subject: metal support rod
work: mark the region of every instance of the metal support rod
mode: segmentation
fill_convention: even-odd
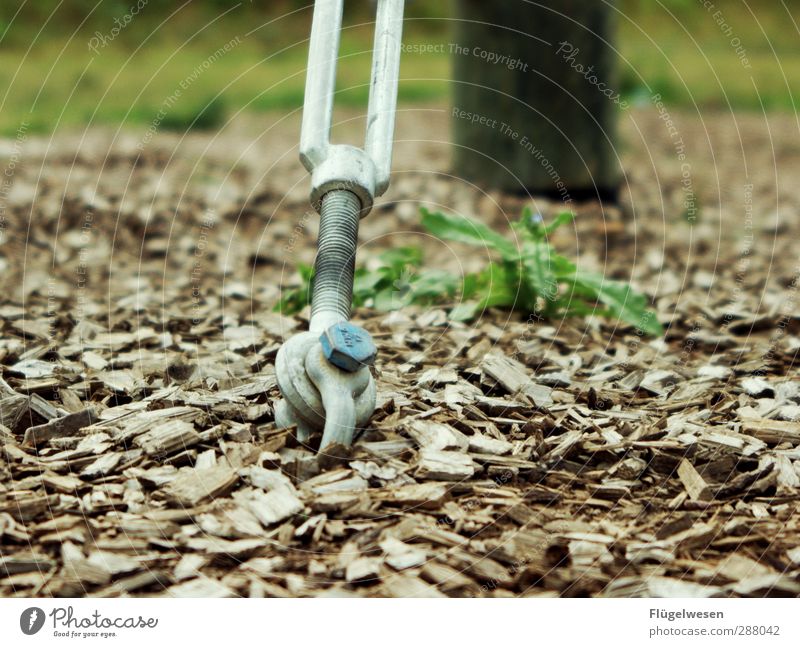
[[[375,195],[381,196],[389,186],[390,176],[400,63],[402,23],[404,6],[404,0],[379,0],[374,35],[372,73],[369,100],[367,130],[365,144],[365,151],[375,164],[376,170]]]
[[[276,377],[284,399],[275,405],[276,422],[283,427],[296,424],[298,440],[306,441],[314,430],[323,430],[320,450],[335,444],[351,445],[357,429],[365,425],[374,409],[376,398],[375,382],[369,368],[375,360],[376,348],[368,332],[349,322],[353,288],[355,260],[360,219],[370,213],[375,195],[382,195],[389,185],[401,46],[401,37],[404,0],[378,0],[368,114],[364,148],[330,143],[336,70],[344,0],[315,0],[300,145],[300,159],[312,176],[311,203],[321,213],[309,332],[295,334],[282,346],[276,358]]]
[[[343,0],[317,0],[314,4],[305,90],[300,143],[300,159],[307,170],[311,171],[327,157],[335,91],[336,71],[343,11]]]
[[[320,213],[320,225],[313,290],[310,328],[312,332],[322,332],[335,323],[349,320],[351,307],[355,259],[361,207],[361,203],[355,194],[346,190],[334,190],[323,195]]]
[[[345,145],[331,145],[330,138],[334,103],[336,70],[344,0],[315,0],[300,143],[300,159],[306,169],[312,172],[312,203],[327,190],[343,183],[361,199],[362,218],[370,210],[374,196],[381,196],[388,187],[390,178],[400,61],[404,0],[378,0],[376,17],[366,134],[363,149]]]

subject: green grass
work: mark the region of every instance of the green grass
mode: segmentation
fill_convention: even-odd
[[[306,57],[305,48],[299,45],[280,55],[268,55],[256,44],[244,41],[239,45],[207,67],[183,90],[181,85],[217,50],[216,43],[189,45],[177,52],[163,46],[139,51],[135,54],[101,50],[102,55],[90,59],[80,46],[76,53],[60,55],[55,46],[45,44],[23,59],[14,51],[0,52],[0,86],[9,90],[0,108],[0,132],[13,135],[23,118],[27,118],[36,130],[84,127],[89,124],[151,124],[166,101],[180,90],[180,95],[168,110],[162,126],[175,128],[192,123],[195,116],[212,112],[214,120],[199,119],[194,126],[207,127],[222,124],[225,118],[240,108],[251,111],[294,110],[302,106]],[[361,45],[347,43],[352,52],[339,76],[337,106],[363,106],[367,103],[370,62]],[[428,101],[446,97],[446,81],[423,79],[431,68],[428,61],[409,62],[404,71],[412,79],[416,73],[423,81],[402,81],[399,90],[400,101]],[[448,61],[439,60],[439,80],[447,77]],[[44,79],[54,62],[53,72]]]
[[[289,111],[302,107],[307,51],[307,11],[267,24],[273,14],[267,11],[251,16],[231,11],[208,26],[222,11],[185,17],[189,25],[177,26],[181,16],[160,27],[157,21],[136,18],[114,40],[92,52],[87,45],[96,31],[106,34],[115,23],[107,16],[73,34],[67,30],[55,31],[51,20],[47,35],[35,36],[40,24],[24,26],[29,42],[19,36],[16,22],[10,25],[0,46],[0,133],[13,136],[23,119],[29,123],[29,132],[82,128],[90,124],[151,125],[167,101],[177,93],[159,127],[174,129],[215,127],[239,109],[258,112],[274,110]],[[367,25],[347,28],[342,36],[337,105],[364,106],[367,102],[371,63],[371,28]],[[426,58],[405,62],[399,94],[402,101],[435,100],[446,96],[448,60]],[[224,44],[233,42],[229,51],[214,55]]]
[[[621,85],[625,94],[643,97],[656,92],[673,105],[758,110],[762,109],[795,110],[800,101],[797,89],[793,90],[791,81],[800,75],[800,36],[789,12],[797,16],[797,2],[787,2],[788,11],[778,2],[750,2],[751,12],[746,3],[726,3],[717,1],[713,10],[708,12],[699,1],[671,0],[662,3],[641,0],[622,2],[624,11],[618,16]],[[726,34],[713,15],[719,9],[720,17],[731,29]],[[741,54],[747,57],[747,68],[740,58],[731,39],[738,39]]]
[[[150,4],[115,39],[93,54],[87,44],[96,30],[106,35],[114,25],[113,19],[126,14],[128,1],[106,1],[82,28],[76,29],[84,17],[74,5],[59,8],[37,39],[36,35],[56,3],[44,0],[41,5],[31,5],[13,21],[13,2],[0,10],[0,133],[13,136],[22,121],[28,121],[28,132],[83,128],[90,124],[151,125],[164,104],[219,47],[237,37],[238,43],[199,73],[170,108],[160,127],[178,129],[219,127],[234,111],[295,110],[302,105],[309,10],[282,17],[279,9],[290,10],[299,4],[286,2],[262,6],[209,1],[191,4],[162,25],[172,7]],[[797,99],[786,80],[800,78],[800,37],[781,3],[752,3],[755,19],[741,2],[724,6],[725,18],[746,50],[752,69],[744,69],[727,37],[699,1],[669,0],[662,5],[654,0],[622,0],[617,41],[621,55],[619,84],[626,97],[645,100],[656,91],[672,105],[758,109],[793,109]],[[371,27],[356,24],[369,18],[356,16],[343,33],[338,83],[337,106],[365,106],[370,67]],[[403,57],[399,95],[402,102],[439,101],[448,98],[449,54],[407,54]],[[446,20],[438,19],[442,8],[416,2],[405,30],[406,44],[450,43]]]

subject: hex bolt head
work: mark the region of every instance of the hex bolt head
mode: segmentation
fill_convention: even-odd
[[[374,363],[377,352],[374,342],[366,330],[349,322],[340,322],[331,326],[320,337],[323,353],[327,360],[335,366],[348,372],[356,372],[363,366],[368,366]]]

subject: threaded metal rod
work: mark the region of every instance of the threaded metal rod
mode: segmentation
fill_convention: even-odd
[[[351,308],[356,250],[361,207],[360,199],[352,192],[347,190],[333,190],[323,196],[320,211],[320,224],[312,300],[312,320],[318,315],[327,314],[334,315],[341,320],[348,320]]]

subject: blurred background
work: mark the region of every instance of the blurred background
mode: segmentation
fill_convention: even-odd
[[[183,81],[181,96],[159,125],[162,131],[217,128],[236,111],[290,110],[301,107],[312,4],[306,0],[192,0],[166,3],[153,0],[106,0],[81,2],[6,0],[0,6],[0,79],[3,89],[0,104],[0,133],[11,136],[25,117],[29,133],[81,128],[88,125],[149,124]],[[793,110],[796,105],[791,79],[800,76],[800,50],[797,46],[799,3],[795,0],[716,0],[619,0],[615,14],[619,55],[619,87],[627,101],[646,101],[655,92],[671,105],[706,109]],[[372,34],[372,2],[347,2],[337,105],[365,106]],[[403,56],[399,94],[402,103],[446,100],[452,58],[444,47],[415,56],[412,48]],[[408,2],[404,39],[408,47],[450,43],[451,2]],[[730,34],[746,39],[747,74]],[[719,24],[713,13],[722,9],[725,24]],[[228,50],[214,55],[227,43]],[[211,56],[214,60],[198,71]]]

